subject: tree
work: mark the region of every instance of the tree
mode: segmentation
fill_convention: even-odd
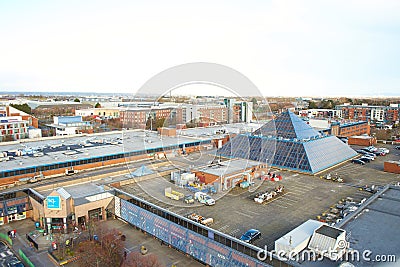
[[[80,102],[80,101],[77,97],[76,99],[75,97],[74,102]]]
[[[146,123],[146,129],[157,130],[159,128],[168,126],[168,124],[166,122],[165,118],[160,118],[155,120],[150,117],[149,117]]]
[[[251,100],[251,101],[253,104],[253,108],[255,108],[256,107],[258,102],[257,103],[257,99],[253,97]]]
[[[96,240],[90,240],[83,242],[79,243],[79,248],[78,252],[80,265],[89,267],[90,266],[96,267],[101,266],[105,267],[120,266],[123,259],[124,245],[121,237],[119,232],[115,229],[110,230],[102,226],[98,225],[97,233],[98,239]]]
[[[14,139],[13,135],[7,134],[3,137],[3,141],[5,142],[14,141]]]
[[[121,266],[122,267],[159,267],[164,266],[164,265],[160,263],[157,256],[153,254],[143,255],[141,253],[137,252],[132,252],[128,254],[126,258],[123,262]]]
[[[309,109],[317,109],[318,108],[315,102],[314,101],[310,101],[309,104]]]
[[[95,108],[101,108],[101,104],[97,102],[95,105]]]
[[[32,112],[31,108],[28,104],[24,103],[25,104],[10,104],[10,106],[15,108],[23,112],[30,114],[32,114]]]

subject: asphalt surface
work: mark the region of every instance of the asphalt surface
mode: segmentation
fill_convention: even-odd
[[[284,180],[278,182],[264,181],[258,189],[252,188],[247,189],[235,188],[218,200],[215,206],[204,206],[197,203],[191,206],[179,201],[170,200],[164,196],[164,187],[173,186],[169,181],[168,177],[149,180],[136,184],[131,184],[121,189],[132,193],[153,203],[184,216],[194,213],[213,218],[215,222],[210,227],[239,238],[245,232],[252,227],[261,231],[262,237],[253,243],[260,247],[266,246],[270,249],[274,249],[274,241],[304,222],[309,219],[316,219],[318,215],[327,212],[339,202],[347,197],[353,198],[355,202],[359,202],[363,199],[370,197],[372,193],[359,189],[367,185],[381,186],[390,183],[400,181],[400,175],[383,172],[383,162],[387,160],[400,160],[399,152],[388,146],[392,153],[385,156],[377,157],[375,161],[362,165],[354,164],[347,162],[316,176],[312,176],[280,170]],[[262,204],[255,203],[252,197],[255,193],[273,189],[278,185],[285,185],[285,194]],[[345,182],[340,183],[320,178],[328,174],[340,176]],[[188,194],[188,190],[176,188],[180,192]],[[190,157],[196,158],[195,154]]]

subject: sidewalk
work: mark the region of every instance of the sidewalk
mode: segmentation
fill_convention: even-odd
[[[105,224],[111,229],[116,229],[126,236],[126,241],[124,241],[125,249],[129,255],[130,252],[140,252],[141,245],[147,248],[149,254],[155,254],[162,265],[168,267],[174,265],[178,267],[188,266],[195,267],[205,266],[183,253],[167,246],[168,245],[161,245],[161,242],[151,236],[140,231],[122,221],[115,219],[101,222]],[[0,226],[0,231],[7,234],[7,232],[13,229],[17,229],[17,234],[15,238],[13,238],[13,250],[17,253],[20,248],[36,267],[50,267],[57,266],[54,262],[50,260],[46,250],[42,251],[38,251],[30,247],[25,235],[34,230],[34,222],[27,218],[26,220],[18,221]],[[80,267],[78,262],[73,262],[66,265],[69,267]]]
[[[24,220],[12,222],[12,223],[0,226],[0,231],[6,233],[12,229],[16,229],[17,231],[16,237],[12,239],[13,243],[13,248],[17,255],[20,248],[36,267],[48,267],[57,266],[48,258],[47,250],[38,252],[37,250],[30,247],[28,241],[25,236],[28,233],[34,229],[34,222],[29,219]]]

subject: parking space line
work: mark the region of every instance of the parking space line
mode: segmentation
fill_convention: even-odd
[[[236,211],[235,212],[235,213],[245,216],[249,218],[253,218],[254,216],[249,215],[242,212]]]
[[[290,192],[287,194],[293,195],[297,196],[296,195],[304,196],[304,195],[306,192],[307,191],[303,192],[293,192],[291,189]]]
[[[259,215],[261,213],[250,211],[251,210],[246,210],[246,212],[256,215]]]
[[[295,200],[291,199],[288,197],[285,198],[281,200],[286,201],[287,201],[295,203],[299,202],[299,200]]]
[[[232,231],[228,234],[232,236],[241,231],[239,230],[241,229],[236,229]]]
[[[273,203],[271,203],[271,205],[275,205],[282,208],[286,208],[285,209],[289,207],[285,206],[279,204],[275,202]]]
[[[276,200],[281,202],[278,203],[282,203],[286,205],[292,206],[294,204],[286,201],[284,200],[286,199],[278,199],[280,200]]]
[[[313,186],[305,185],[301,183],[300,185],[300,183],[294,186],[296,187],[294,188],[306,190],[311,190],[316,188]]]
[[[223,231],[228,228],[229,228],[229,225],[225,225],[223,226],[216,230],[220,231]]]
[[[286,191],[288,191],[289,194],[289,192],[295,194],[306,194],[304,193],[309,192],[309,190],[301,190],[297,189],[291,190],[291,189]]]

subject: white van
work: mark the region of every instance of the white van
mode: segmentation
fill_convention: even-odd
[[[205,193],[201,192],[196,192],[194,198],[201,203],[206,205],[210,206],[215,204],[215,200]]]

